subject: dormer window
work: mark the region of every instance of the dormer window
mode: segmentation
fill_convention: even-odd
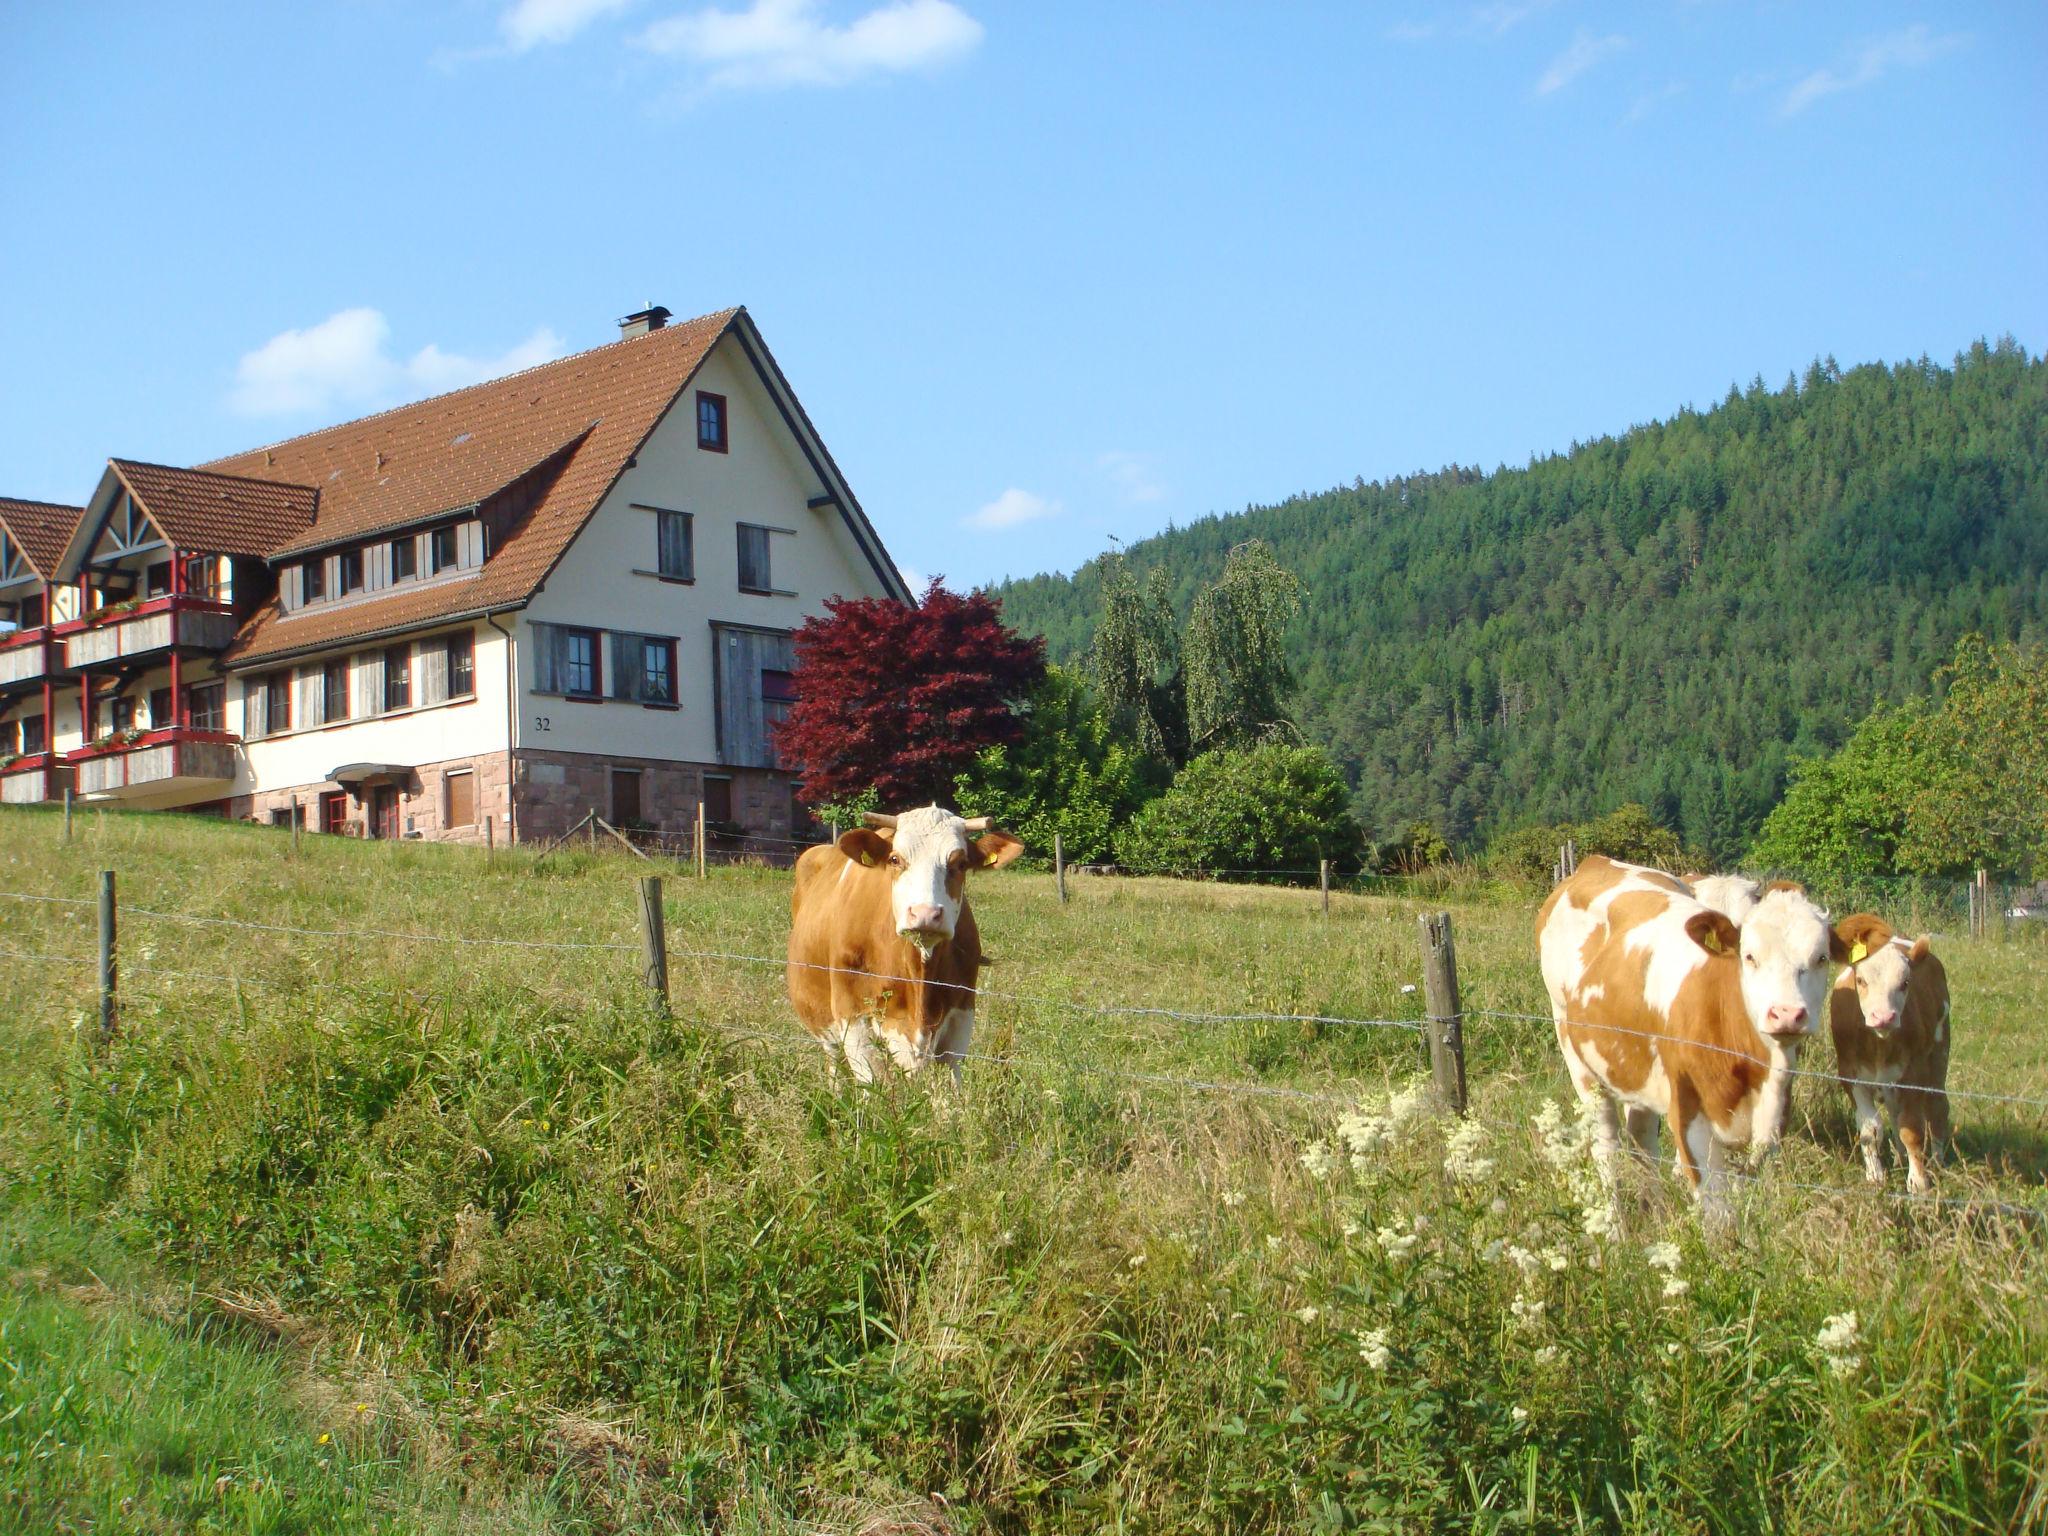
[[[363,588],[363,558],[361,550],[351,550],[341,554],[338,559],[338,597],[345,597]]]
[[[701,449],[723,453],[728,451],[727,426],[727,402],[725,396],[705,391],[698,391],[696,397],[697,405],[698,445]]]
[[[302,601],[309,603],[321,600],[325,595],[325,561],[320,557],[306,562],[302,567]]]
[[[417,548],[415,539],[409,536],[392,541],[390,547],[391,578],[394,583],[414,578],[417,568]]]
[[[458,546],[457,529],[453,524],[433,529],[430,536],[430,554],[432,573],[437,574],[456,565],[458,560]]]

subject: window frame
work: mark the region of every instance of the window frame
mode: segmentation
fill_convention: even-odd
[[[697,444],[700,450],[721,453],[729,453],[730,422],[727,396],[723,394],[701,389],[696,391]],[[707,406],[716,425],[716,437],[706,438]]]
[[[442,812],[444,829],[478,826],[483,822],[476,773],[472,767],[444,772],[443,779]],[[469,805],[469,820],[459,822],[453,819],[455,783],[459,779],[468,781]]]
[[[48,751],[47,717],[43,714],[23,715],[15,723],[20,752],[25,756],[41,755]],[[36,728],[32,745],[30,729],[31,724]]]
[[[592,628],[562,625],[559,629],[561,652],[557,681],[563,697],[581,701],[603,702],[604,697],[603,646],[603,631]],[[572,654],[572,648],[579,641],[587,642],[589,649],[589,689],[580,689],[574,686],[573,676],[577,663]]]
[[[436,575],[459,566],[461,556],[459,530],[458,525],[451,523],[437,526],[429,530],[429,574]],[[444,539],[446,544],[446,558],[442,558]]]
[[[664,581],[695,584],[694,515],[683,509],[655,508],[657,553],[654,573]],[[671,570],[667,562],[670,546],[668,531],[675,524],[680,524],[681,570]]]
[[[773,579],[772,529],[764,525],[741,522],[736,524],[736,584],[739,592],[750,595],[776,595]],[[759,534],[760,568],[756,573],[764,579],[759,585],[747,582],[746,534]]]
[[[364,558],[361,550],[342,551],[337,557],[336,598],[345,598],[364,589]]]
[[[472,699],[476,696],[475,675],[475,633],[470,630],[458,630],[442,638],[446,684],[445,703],[461,699]],[[456,685],[458,652],[461,657],[461,669],[465,682],[459,690]]]
[[[735,824],[732,795],[734,778],[731,774],[719,773],[707,773],[702,776],[702,787],[700,798],[707,823]],[[711,804],[714,784],[721,786],[718,792],[723,802],[724,815],[713,816]]]
[[[190,729],[223,732],[226,727],[226,688],[224,680],[216,679],[185,685],[185,722]]]
[[[324,601],[326,597],[325,570],[325,557],[317,557],[303,563],[301,567],[301,604],[307,604]]]
[[[264,735],[269,736],[291,731],[293,725],[293,674],[291,669],[283,668],[264,674]],[[279,710],[280,699],[283,707]]]
[[[391,713],[412,708],[415,689],[413,685],[412,646],[408,643],[384,648],[382,652],[383,667],[382,688],[383,713]],[[398,697],[394,690],[394,682],[403,685],[403,697]],[[400,664],[394,669],[394,660]]]
[[[418,572],[418,558],[417,541],[414,536],[409,535],[389,541],[389,558],[392,584],[416,579]]]
[[[344,722],[352,718],[354,701],[352,657],[344,656],[323,661],[321,669],[322,709],[324,723],[332,724]],[[340,685],[338,709],[335,688],[337,677]]]
[[[651,708],[674,709],[680,707],[678,675],[678,644],[675,638],[642,636],[640,640],[640,703]],[[655,674],[649,665],[650,659],[657,655],[661,658],[661,668],[666,684],[665,692],[657,697],[650,689]]]

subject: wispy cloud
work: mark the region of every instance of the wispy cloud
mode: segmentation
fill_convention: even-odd
[[[1644,120],[1662,104],[1686,93],[1689,85],[1684,81],[1671,81],[1659,89],[1645,91],[1638,94],[1622,121],[1624,125],[1633,125]]]
[[[949,0],[890,0],[838,27],[821,20],[817,0],[755,0],[743,10],[709,8],[660,20],[639,34],[639,45],[652,53],[684,59],[703,71],[703,85],[716,90],[843,85],[868,76],[936,68],[964,57],[978,46],[985,32],[980,23]]]
[[[1402,20],[1387,27],[1386,36],[1394,41],[1419,42],[1446,35],[1494,37],[1503,36],[1529,18],[1550,8],[1556,0],[1490,0],[1472,7],[1456,18],[1434,17],[1427,20]]]
[[[1935,34],[1924,22],[1863,42],[1838,68],[1819,68],[1792,86],[1781,105],[1783,116],[1795,116],[1826,97],[1872,85],[1898,70],[1924,66],[1967,45],[1971,38],[1965,33]]]
[[[390,326],[383,313],[371,307],[344,309],[310,327],[282,332],[240,358],[228,403],[234,411],[248,416],[289,415],[341,408],[374,409],[406,399],[436,393],[536,365],[564,354],[562,339],[544,326],[497,357],[473,358],[445,351],[431,342],[404,359],[390,351]]]
[[[1551,95],[1569,86],[1582,75],[1629,46],[1629,39],[1619,34],[1599,36],[1581,27],[1570,45],[1554,59],[1535,84],[1534,93],[1539,96]]]
[[[1058,515],[1062,509],[1061,503],[1017,487],[1009,487],[996,498],[962,519],[964,526],[989,530],[1006,529]]]
[[[524,52],[538,46],[566,43],[593,22],[627,8],[635,0],[516,0],[500,16],[500,31],[507,48],[515,52]]]
[[[1123,450],[1114,450],[1101,453],[1096,466],[1105,473],[1119,494],[1128,503],[1137,504],[1155,503],[1165,498],[1166,488],[1160,481],[1149,459],[1145,455]]]

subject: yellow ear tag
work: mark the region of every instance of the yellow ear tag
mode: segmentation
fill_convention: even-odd
[[[1705,935],[1704,940],[1705,947],[1711,952],[1718,954],[1723,952],[1723,946],[1717,930],[1709,929]]]
[[[875,862],[870,854],[863,852],[861,855],[861,863],[865,866],[872,867]]]
[[[1852,947],[1849,954],[1849,963],[1853,965],[1867,957],[1868,951],[1865,943],[1859,940]]]

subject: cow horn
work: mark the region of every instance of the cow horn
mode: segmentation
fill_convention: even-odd
[[[879,829],[895,829],[898,820],[895,815],[870,811],[863,814],[863,824],[869,827]]]
[[[964,831],[971,833],[981,833],[990,830],[992,823],[992,818],[987,816],[968,818],[963,821]]]

